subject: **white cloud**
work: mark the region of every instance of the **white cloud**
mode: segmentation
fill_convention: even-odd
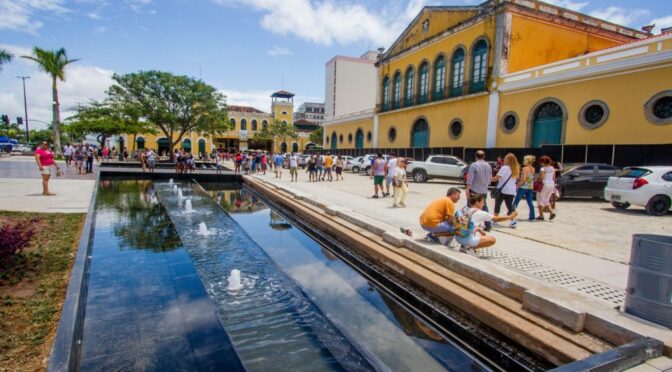
[[[293,52],[287,48],[275,45],[272,49],[267,51],[267,55],[275,57],[276,56],[286,56],[293,55]]]
[[[137,13],[141,13],[143,12],[143,8],[151,4],[153,0],[125,0],[126,4],[135,12]],[[151,10],[150,13],[155,11]]]
[[[656,26],[652,32],[656,34],[660,33],[661,29],[664,28],[672,27],[672,15],[662,17],[658,18],[652,20],[649,24],[655,24]]]
[[[107,27],[103,26],[99,26],[94,29],[95,34],[96,33],[101,33],[101,34],[106,32],[107,31]]]
[[[591,16],[623,26],[637,26],[633,24],[651,13],[645,9],[627,9],[614,6],[609,7],[595,10],[589,13]]]
[[[60,14],[69,12],[69,10],[63,6],[63,0],[0,0],[0,30],[4,29],[29,33],[36,34],[38,29],[42,27],[43,23],[34,17],[39,13],[53,13]]]
[[[406,7],[394,6],[380,12],[375,12],[360,4],[330,0],[321,1],[307,0],[212,0],[224,6],[247,6],[264,13],[260,21],[263,28],[282,35],[293,34],[302,39],[325,45],[336,43],[344,45],[359,41],[370,41],[377,45],[383,45],[388,46],[394,39],[417,14],[428,1],[424,0],[411,0]]]
[[[34,119],[45,122],[51,122],[51,104],[52,100],[51,89],[51,78],[45,73],[38,70],[34,62],[18,57],[31,54],[30,48],[14,45],[4,45],[0,44],[0,48],[4,48],[15,54],[16,58],[13,62],[3,66],[3,70],[0,74],[0,110],[2,114],[6,114],[13,118],[24,115],[23,110],[23,98],[22,81],[15,76],[23,75],[32,77],[26,81],[29,116],[31,123],[31,128],[45,128],[46,124],[31,121]],[[79,103],[84,103],[92,99],[103,99],[106,91],[113,82],[111,78],[114,71],[98,67],[86,65],[82,61],[66,66],[66,80],[58,83],[62,120],[72,115],[72,109]]]
[[[551,4],[561,7],[576,11],[579,11],[584,8],[588,5],[588,2],[578,2],[570,0],[542,0],[544,1]]]
[[[90,19],[97,20],[101,20],[102,18],[102,16],[96,12],[90,12],[92,13],[88,13],[87,15]]]

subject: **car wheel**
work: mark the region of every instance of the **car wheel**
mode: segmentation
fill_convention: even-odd
[[[415,170],[413,173],[413,177],[414,181],[419,183],[426,182],[427,180],[427,176],[425,171],[423,170]]]
[[[352,172],[356,174],[360,172],[360,168],[356,166],[355,165],[352,169]]]
[[[371,171],[371,167],[366,167],[364,170],[365,175],[369,176]]]
[[[666,214],[670,208],[670,200],[667,196],[661,195],[657,195],[652,197],[647,204],[646,209],[647,213],[651,215],[658,216],[662,216]]]
[[[621,210],[623,210],[627,209],[630,205],[630,204],[626,202],[624,203],[612,201],[611,204],[614,208]]]

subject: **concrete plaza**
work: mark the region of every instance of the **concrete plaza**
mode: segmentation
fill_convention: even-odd
[[[480,255],[490,261],[539,279],[590,294],[616,307],[623,304],[627,282],[629,253],[633,233],[671,234],[670,216],[658,217],[649,217],[641,207],[625,211],[617,211],[604,201],[588,200],[563,200],[558,203],[558,216],[554,221],[527,222],[528,209],[524,202],[519,205],[519,223],[516,229],[509,228],[507,224],[495,225],[492,234],[497,240],[495,247],[480,251]],[[282,178],[278,179],[271,173],[255,176],[268,182],[297,190],[325,203],[348,209],[388,225],[392,231],[402,227],[411,228],[416,238],[424,237],[424,233],[418,224],[418,217],[431,201],[444,195],[449,187],[458,187],[465,191],[460,183],[432,181],[421,184],[409,182],[408,208],[392,208],[392,198],[372,199],[373,189],[372,180],[365,175],[346,172],[344,181],[310,183],[306,174],[301,170],[298,183],[290,183],[289,171],[284,168]],[[457,205],[461,207],[465,204],[464,196]],[[493,209],[493,200],[488,200],[489,208]]]

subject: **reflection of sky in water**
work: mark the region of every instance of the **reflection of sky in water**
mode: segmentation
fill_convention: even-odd
[[[316,305],[355,342],[393,370],[420,370],[425,371],[451,369],[455,370],[470,369],[478,370],[480,366],[476,364],[466,355],[444,341],[434,343],[437,335],[419,320],[398,306],[392,311],[381,297],[360,274],[332,255],[326,255],[324,248],[297,229],[277,231],[269,228],[269,209],[251,214],[234,214],[233,217],[290,277],[297,282]],[[404,329],[412,329],[414,335],[422,334],[422,338],[413,337],[406,334]]]

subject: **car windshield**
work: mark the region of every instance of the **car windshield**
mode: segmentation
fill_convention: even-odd
[[[644,168],[628,168],[616,174],[616,177],[631,178],[637,178],[645,176],[651,173],[653,173],[649,170]]]

